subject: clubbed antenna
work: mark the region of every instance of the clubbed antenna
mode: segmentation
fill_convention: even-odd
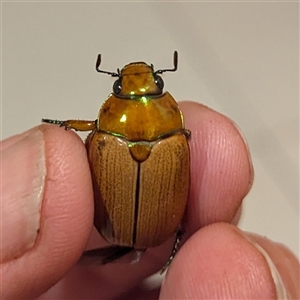
[[[173,63],[174,67],[171,69],[161,69],[154,72],[156,74],[162,74],[164,72],[175,72],[177,70],[178,62],[178,52],[176,51],[174,51],[173,59]]]
[[[97,60],[96,63],[96,71],[102,73],[110,75],[113,77],[120,77],[120,73],[118,68],[118,71],[117,69],[118,73],[106,71],[100,70],[99,67],[101,63],[101,54],[98,54]]]

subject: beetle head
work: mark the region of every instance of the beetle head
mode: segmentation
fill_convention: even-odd
[[[118,77],[113,86],[113,90],[114,94],[124,97],[136,96],[153,95],[160,95],[163,91],[164,83],[162,79],[158,74],[161,74],[165,72],[173,72],[177,70],[178,58],[178,54],[175,50],[173,60],[174,67],[171,69],[161,69],[154,71],[153,65],[148,65],[143,62],[137,62],[131,63],[125,66],[121,71],[117,68],[117,73],[113,72],[105,71],[99,69],[101,62],[101,55],[99,54],[97,59],[96,66],[96,71],[110,75],[114,77]]]

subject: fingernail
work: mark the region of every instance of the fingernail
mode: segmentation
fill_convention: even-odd
[[[267,253],[260,245],[253,241],[253,239],[249,239],[250,241],[264,257],[269,267],[275,286],[276,287],[277,299],[288,299],[290,298],[284,284],[282,279],[276,267],[272,261],[270,257]]]
[[[40,130],[36,130],[21,140],[13,144],[1,151],[1,199],[1,240],[1,263],[9,261],[20,256],[33,247],[38,234],[40,225],[41,209],[46,172],[45,151],[45,146],[43,134]]]

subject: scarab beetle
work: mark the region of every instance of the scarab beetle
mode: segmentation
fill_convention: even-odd
[[[184,214],[189,191],[190,171],[190,164],[188,140],[191,132],[184,127],[183,116],[176,101],[168,92],[163,92],[164,83],[159,74],[177,71],[178,52],[174,51],[173,69],[162,69],[155,71],[153,65],[149,65],[143,62],[134,62],[127,65],[116,73],[100,70],[101,54],[98,55],[96,66],[98,72],[107,74],[117,78],[113,86],[113,92],[108,97],[100,109],[97,120],[93,121],[79,120],[72,120],[62,121],[46,119],[41,120],[47,123],[57,124],[68,129],[83,131],[92,131],[88,136],[85,142],[93,184],[95,210],[94,217],[94,224],[98,231],[111,246],[86,251],[83,255],[97,256],[103,264],[113,261],[132,251],[144,251],[149,247],[158,246],[167,240],[172,234],[177,233],[173,250],[170,256],[169,264],[176,253],[181,236],[179,227]]]

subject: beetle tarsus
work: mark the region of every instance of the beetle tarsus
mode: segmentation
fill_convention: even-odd
[[[71,128],[66,125],[66,121],[57,120],[49,119],[42,119],[43,124],[44,123],[47,123],[57,125],[60,127],[64,127],[66,131],[67,130],[70,130]]]
[[[54,124],[56,125],[63,126],[62,124],[65,122],[63,121],[58,120],[54,119],[56,120],[50,119],[42,119],[42,122],[45,123]]]
[[[135,251],[135,249],[131,247],[127,247],[123,246],[113,245],[114,246],[110,246],[99,248],[84,251],[82,255],[85,256],[94,257],[99,259],[101,265],[102,265],[113,262],[121,258],[127,254],[131,252]]]
[[[170,256],[167,262],[162,269],[160,273],[161,274],[163,274],[170,265],[173,260],[179,249],[179,246],[182,240],[183,235],[184,233],[182,229],[178,229],[178,231],[176,233],[176,237],[172,251]]]

